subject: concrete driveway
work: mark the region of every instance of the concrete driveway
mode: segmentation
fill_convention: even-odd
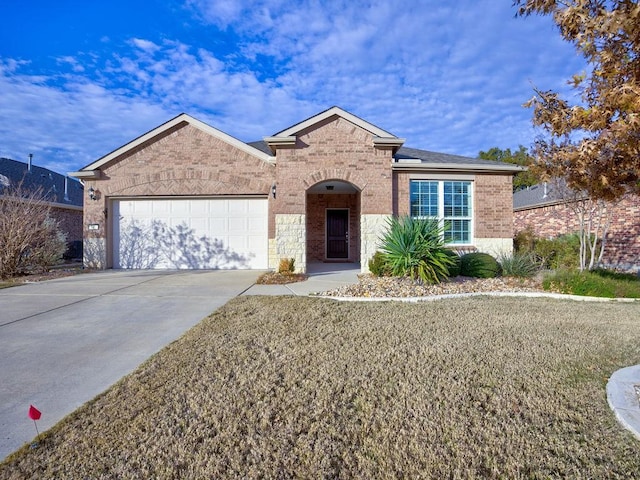
[[[27,416],[30,403],[43,412],[37,427],[43,432],[133,370],[154,353],[177,338],[213,311],[249,288],[261,272],[245,271],[111,271],[86,274],[0,290],[0,460],[34,438],[36,434],[33,423]]]

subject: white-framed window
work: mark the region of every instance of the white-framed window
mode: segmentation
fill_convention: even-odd
[[[463,245],[472,244],[473,233],[472,228],[473,223],[472,192],[472,181],[435,180],[411,179],[410,184],[410,216],[417,218],[436,218],[445,226],[444,241],[448,244]]]

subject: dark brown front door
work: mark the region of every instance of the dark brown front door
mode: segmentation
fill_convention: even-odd
[[[349,220],[349,210],[345,209],[333,209],[327,211],[326,231],[327,251],[327,259],[347,259],[349,255],[348,228]]]

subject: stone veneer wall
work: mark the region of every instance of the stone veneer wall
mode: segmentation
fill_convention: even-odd
[[[622,270],[635,271],[640,271],[640,195],[627,195],[614,206],[612,214],[612,220],[607,239],[607,244],[603,258],[603,262],[606,266]],[[514,212],[516,233],[530,228],[536,236],[546,238],[553,238],[563,234],[572,233],[578,231],[579,225],[578,220],[573,210],[566,204],[554,204],[535,208],[521,209]]]
[[[84,239],[83,246],[83,264],[85,268],[94,269],[105,269],[107,262],[107,243],[105,238],[101,237],[90,237]]]
[[[275,214],[276,244],[276,266],[281,258],[294,258],[295,262],[295,272],[306,272],[306,215],[302,214]]]
[[[388,224],[388,220],[392,215],[361,215],[360,231],[361,229],[361,255],[360,260],[362,272],[369,272],[368,263],[375,253],[380,244],[380,238],[384,232]]]
[[[513,252],[513,238],[480,238],[475,240],[475,246],[478,251],[490,254],[497,258],[503,255],[510,256]]]

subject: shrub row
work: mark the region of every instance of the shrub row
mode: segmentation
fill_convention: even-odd
[[[449,260],[446,272],[441,278],[446,276],[447,278],[459,276],[459,275],[478,278],[492,278],[502,275],[502,268],[499,262],[491,255],[484,253],[470,253],[459,256],[455,251],[448,249],[443,249],[442,253],[447,256]],[[394,271],[390,263],[388,253],[378,250],[369,262],[368,266],[371,273],[377,276],[411,276],[409,273],[398,270]]]
[[[524,255],[531,255],[540,266],[542,268],[555,270],[561,268],[574,268],[579,265],[580,243],[580,239],[577,233],[561,235],[551,239],[536,237],[531,227],[517,233],[514,239],[514,246],[517,253]]]
[[[578,271],[579,270],[560,269],[551,274],[546,276],[543,282],[543,289],[566,294],[612,298],[640,298],[640,277],[628,274],[623,274],[606,270]]]

